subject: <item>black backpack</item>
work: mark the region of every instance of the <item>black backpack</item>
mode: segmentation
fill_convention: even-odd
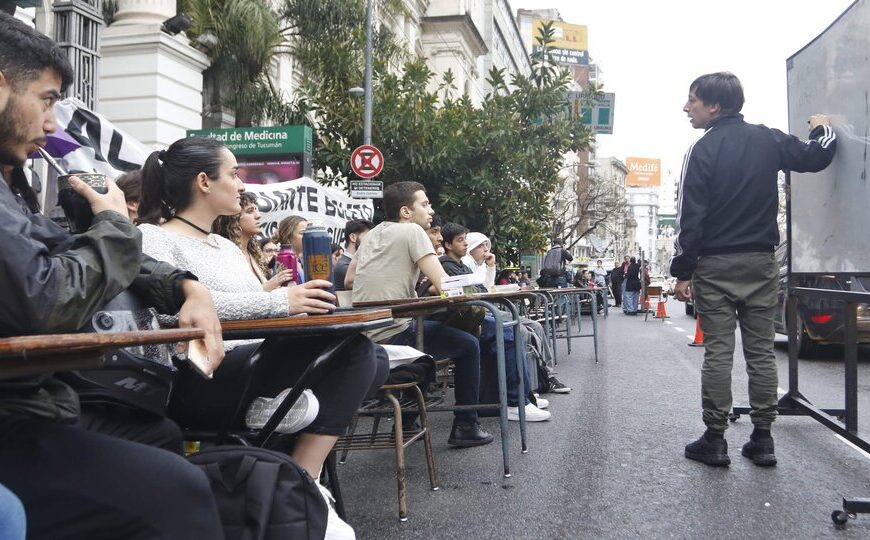
[[[239,446],[216,446],[191,455],[188,459],[203,470],[208,478],[216,500],[226,540],[323,539],[326,531],[328,508],[315,483],[306,472],[286,454],[262,448]]]

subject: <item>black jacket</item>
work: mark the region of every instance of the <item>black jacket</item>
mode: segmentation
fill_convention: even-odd
[[[0,281],[3,285],[3,293],[0,297],[0,337],[49,333],[75,332],[87,323],[95,311],[123,290],[129,288],[148,304],[162,313],[177,314],[183,300],[178,284],[180,279],[194,276],[141,254],[141,234],[125,215],[107,211],[97,214],[89,230],[79,235],[72,235],[41,214],[33,213],[15,197],[4,181],[0,180]],[[0,380],[0,416],[8,414],[24,414],[73,421],[79,412],[76,396],[68,386],[49,375]]]
[[[624,275],[626,283],[626,291],[641,291],[640,270],[640,263],[631,263]]]
[[[690,280],[699,256],[746,252],[772,252],[780,239],[776,220],[778,209],[777,174],[781,169],[801,172],[817,172],[828,166],[833,158],[836,146],[835,135],[830,126],[817,126],[807,142],[778,130],[746,123],[740,114],[720,116],[709,124],[703,136],[690,147],[684,159],[678,202],[676,248],[669,272],[680,280]]]

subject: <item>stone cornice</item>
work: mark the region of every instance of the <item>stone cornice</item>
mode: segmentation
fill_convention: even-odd
[[[449,31],[454,32],[458,30],[462,35],[472,53],[475,57],[487,54],[489,50],[484,40],[469,14],[465,13],[464,15],[432,16],[423,17],[421,21],[422,31],[427,34],[430,30],[436,32]]]

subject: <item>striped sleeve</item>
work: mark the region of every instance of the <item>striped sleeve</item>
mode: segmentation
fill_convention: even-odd
[[[771,130],[779,148],[782,169],[798,172],[818,172],[827,167],[833,159],[836,151],[836,134],[832,127],[827,125],[818,125],[811,131],[809,140],[803,141],[792,135],[788,135],[776,129]]]
[[[708,182],[711,176],[711,167],[710,160],[706,158],[701,143],[703,137],[691,146],[685,154],[679,187],[675,243],[675,252],[670,264],[670,274],[683,282],[691,278],[697,264],[703,236],[703,221],[709,202]]]

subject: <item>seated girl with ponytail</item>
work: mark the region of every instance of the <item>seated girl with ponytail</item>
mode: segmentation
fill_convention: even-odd
[[[218,216],[231,216],[241,213],[240,199],[244,186],[236,173],[238,168],[234,154],[220,142],[210,138],[191,137],[176,141],[167,150],[152,153],[144,164],[139,217],[144,253],[194,273],[211,292],[219,318],[224,320],[281,317],[301,313],[320,314],[334,309],[335,296],[323,289],[330,286],[328,281],[314,280],[301,285],[265,291],[241,249],[231,241],[209,231]],[[202,429],[219,427],[231,414],[245,382],[241,374],[252,354],[257,350],[260,357],[252,395],[272,397],[293,384],[328,343],[328,338],[278,338],[255,342],[224,342],[228,352],[211,382],[190,371],[181,371],[169,408],[171,417],[182,426]],[[373,343],[360,335],[347,349],[348,359],[339,363],[312,389],[315,401],[309,396],[306,403],[316,402],[315,413],[309,408],[298,414],[303,425],[315,414],[313,421],[301,430],[292,453],[293,459],[316,479],[337,438],[344,433],[358,407],[365,397],[375,392],[386,379],[388,368],[386,357],[376,352]],[[354,531],[335,515],[331,505],[327,537],[352,537]],[[243,409],[241,417],[232,419],[235,428],[245,421]]]

